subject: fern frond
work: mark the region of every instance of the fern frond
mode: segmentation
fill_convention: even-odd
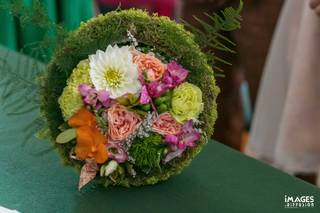
[[[194,19],[200,24],[200,29],[195,27],[183,20],[182,21],[185,26],[194,34],[197,42],[204,52],[206,53],[208,60],[216,70],[221,71],[221,69],[217,67],[217,63],[231,65],[230,63],[218,57],[213,54],[212,50],[234,53],[235,52],[233,49],[235,45],[232,41],[222,34],[223,31],[232,31],[240,28],[241,20],[241,12],[243,8],[243,1],[241,0],[240,1],[238,8],[229,7],[220,12],[220,14],[216,13],[211,15],[207,13],[204,14],[209,18],[209,21],[207,22],[195,16],[194,15]]]
[[[37,61],[29,57],[24,56],[5,49],[1,47],[0,56],[0,95],[1,109],[9,116],[20,116],[24,114],[37,112],[37,109],[39,109],[39,104],[38,95],[39,87],[35,80],[40,72],[44,69],[44,65]],[[42,127],[43,123],[38,122],[42,119],[36,119],[32,121],[29,121],[24,130],[26,134],[25,140],[27,141],[32,138],[32,135]]]
[[[34,26],[43,31],[44,35],[41,41],[37,42],[30,43],[26,45],[21,48],[21,52],[25,53],[28,49],[28,54],[44,62],[48,62],[50,60],[50,56],[53,50],[57,47],[62,45],[64,41],[68,34],[68,31],[60,24],[55,23],[49,16],[46,8],[43,3],[39,0],[33,0],[31,6],[26,6],[23,0],[12,0],[10,1],[4,1],[4,3],[0,3],[0,10],[9,11],[11,15],[17,19],[22,27],[30,25]]]

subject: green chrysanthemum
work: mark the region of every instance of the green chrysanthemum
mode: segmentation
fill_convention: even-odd
[[[199,87],[196,86],[190,83],[184,83],[174,89],[171,104],[172,104],[172,108],[171,113],[176,120],[181,123],[188,120],[193,119],[197,119],[199,115],[202,111],[203,110],[202,93]]]
[[[83,60],[76,66],[78,67],[74,68],[70,77],[67,82],[67,86],[65,87],[61,96],[60,96],[58,101],[63,115],[64,120],[66,121],[82,107],[83,105],[80,94],[79,95],[78,86],[81,84],[92,84],[89,73],[89,61],[87,60]]]

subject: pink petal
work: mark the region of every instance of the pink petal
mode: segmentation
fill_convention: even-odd
[[[108,92],[106,91],[99,91],[98,94],[98,99],[100,102],[102,106],[106,107],[110,107],[111,103],[111,99]]]
[[[189,72],[180,65],[175,61],[171,61],[168,65],[167,63],[167,70],[172,78],[174,83],[172,83],[176,86],[180,84],[185,81],[189,73]]]
[[[151,99],[149,95],[147,90],[147,86],[145,85],[143,85],[142,88],[141,92],[140,101],[139,99],[140,104],[147,104],[149,103]]]
[[[195,131],[194,132],[185,134],[183,136],[182,142],[185,146],[189,147],[193,147],[195,146],[195,142],[199,140],[200,138],[201,137],[199,132]]]
[[[173,79],[168,71],[166,71],[162,80],[162,82],[168,86],[168,87],[172,88],[174,87],[173,82],[174,84]]]
[[[96,95],[93,93],[91,94],[90,94],[84,97],[83,100],[84,103],[90,105],[94,105],[92,106],[96,105],[97,101]],[[88,92],[91,93],[91,92],[92,91]]]
[[[90,86],[86,84],[80,84],[78,87],[78,89],[80,93],[81,96],[85,96],[89,95],[89,91],[92,89],[91,86]]]
[[[79,186],[78,188],[79,190],[88,183],[95,178],[96,174],[98,170],[98,166],[95,161],[87,161],[85,165],[82,168],[80,174]]]
[[[158,97],[162,95],[170,89],[168,86],[163,83],[157,82],[155,81],[148,84],[148,92],[151,98],[152,97]]]
[[[169,144],[174,144],[174,145],[178,144],[179,140],[179,138],[177,136],[173,135],[166,135],[165,137],[165,141]]]
[[[193,127],[193,122],[194,121],[191,120],[187,121],[187,122],[183,124],[182,131],[186,133],[188,132],[192,132],[194,130]]]
[[[165,159],[164,157],[163,162],[164,164],[168,162],[177,157],[181,156],[182,154],[185,150],[186,149],[177,149],[176,151],[172,152],[171,152],[165,156]]]

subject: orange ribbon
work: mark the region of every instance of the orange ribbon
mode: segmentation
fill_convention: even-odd
[[[100,133],[100,132],[97,128],[97,124],[95,116],[85,108],[81,108],[78,112],[69,119],[68,123],[70,127],[76,128],[77,143],[75,148],[75,152],[77,157],[82,160],[89,158],[94,158],[97,163],[101,164],[107,161],[108,157],[107,151],[106,147],[107,141],[106,137]]]

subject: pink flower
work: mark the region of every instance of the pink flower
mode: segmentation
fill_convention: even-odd
[[[147,91],[150,97],[158,97],[162,95],[168,91],[169,90],[179,85],[185,81],[187,77],[189,72],[182,67],[182,66],[178,64],[174,61],[172,61],[167,65],[167,69],[161,81],[154,81],[145,85],[147,85]]]
[[[181,126],[182,125],[175,121],[175,120],[171,115],[170,113],[166,112],[161,114],[152,122],[151,128],[153,131],[158,133],[162,135],[175,135],[180,133],[182,128]]]
[[[182,149],[183,150],[187,148],[188,147],[193,147],[197,144],[194,143],[199,140],[201,136],[199,132],[195,129],[193,128],[193,124],[192,120],[188,120],[182,127],[182,128],[181,132],[177,135],[173,134],[167,135],[166,134],[165,141],[169,144],[177,146],[178,149]]]
[[[164,84],[171,88],[175,87],[179,85],[185,81],[189,73],[189,72],[180,65],[175,61],[171,61],[168,65],[167,63],[167,69],[162,80]]]
[[[153,82],[152,82],[148,84],[147,85],[148,92],[151,98],[152,97],[158,97],[162,95],[167,92],[170,88],[165,84],[160,82],[155,81]]]
[[[157,81],[161,79],[165,71],[165,65],[158,59],[152,54],[145,54],[141,53],[134,56],[133,62],[138,65],[138,67],[139,73],[143,75],[145,72],[148,81]]]
[[[102,91],[98,91],[90,86],[85,84],[81,84],[78,88],[79,91],[81,96],[84,103],[84,104],[92,106],[97,109],[99,109],[103,107],[107,108],[111,106],[111,102],[112,102],[111,98],[109,97],[109,93],[106,91],[100,90]]]
[[[108,110],[107,116],[108,120],[108,134],[111,139],[115,141],[121,141],[126,139],[131,135],[132,135],[141,123],[141,119],[138,114],[128,111],[126,107],[123,106],[118,104],[114,104]]]
[[[170,152],[167,154],[163,160],[163,162],[164,164],[168,162],[177,157],[181,157],[181,156],[185,150],[186,149],[176,149],[178,148],[174,149]]]
[[[193,147],[197,144],[194,143],[199,140],[201,136],[199,132],[195,129],[193,128],[193,124],[192,120],[190,120],[184,124],[180,133],[176,135],[167,135],[165,136],[165,140],[170,146],[170,151],[165,157],[163,160],[163,163],[166,163],[177,157],[181,157],[181,156],[185,150],[189,147]]]

